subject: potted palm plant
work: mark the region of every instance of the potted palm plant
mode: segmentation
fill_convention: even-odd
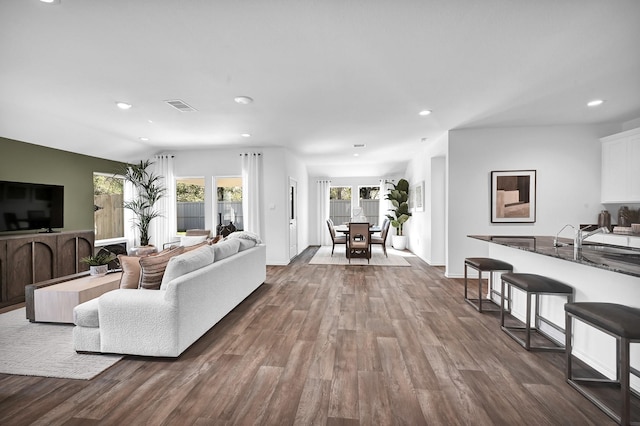
[[[413,215],[409,211],[409,206],[408,202],[409,198],[409,182],[405,179],[400,179],[397,184],[389,181],[385,182],[392,185],[393,189],[386,195],[385,199],[391,201],[393,208],[388,210],[393,214],[386,214],[387,218],[389,218],[393,227],[396,228],[396,235],[392,235],[392,245],[395,249],[404,250],[407,244],[407,237],[403,233],[403,224]]]
[[[116,255],[112,253],[99,252],[98,254],[85,257],[81,258],[80,261],[89,265],[90,269],[90,275],[94,276],[98,276],[105,275],[108,271],[108,264],[116,259]]]
[[[141,160],[139,163],[127,164],[123,174],[125,182],[129,182],[133,185],[135,194],[133,199],[123,203],[123,207],[132,211],[134,216],[133,221],[134,227],[138,230],[140,239],[138,249],[133,250],[138,254],[144,254],[140,251],[149,252],[155,252],[155,247],[149,245],[150,238],[149,229],[152,220],[157,217],[161,216],[161,212],[154,208],[155,204],[164,196],[166,189],[162,183],[160,176],[148,170],[154,163],[148,160]]]

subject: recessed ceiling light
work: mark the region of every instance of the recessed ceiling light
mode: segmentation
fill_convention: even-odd
[[[149,120],[151,119],[147,120],[148,122],[148,123],[152,124],[153,122],[153,120]]]
[[[605,101],[600,99],[596,99],[587,103],[587,106],[592,107],[594,107],[602,105],[604,102]]]
[[[40,0],[41,2],[49,4],[59,4],[60,2],[60,0]]]
[[[430,110],[423,110],[419,112],[419,115],[422,116],[427,116],[431,114],[433,112]]]
[[[145,142],[149,140],[149,138],[145,137],[139,137],[140,142],[141,141],[145,141]]]
[[[251,134],[247,133],[243,133],[242,135],[241,133],[241,136],[247,138],[251,137]]]
[[[245,105],[250,104],[254,101],[253,100],[251,97],[245,96],[238,96],[234,98],[234,100],[236,103]]]
[[[353,155],[354,157],[358,157],[360,155],[358,153],[354,153]]]
[[[116,102],[117,107],[123,110],[127,110],[131,108],[132,106],[131,104],[124,102]]]

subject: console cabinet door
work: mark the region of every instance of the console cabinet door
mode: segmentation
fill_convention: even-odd
[[[57,277],[75,274],[81,272],[88,270],[89,266],[85,263],[80,262],[81,259],[92,254],[94,245],[94,232],[70,232],[57,235],[57,254],[58,272]]]
[[[23,238],[7,240],[7,302],[19,302],[24,301],[25,290],[25,286],[33,283],[48,280],[56,277],[56,262],[55,260],[56,242],[55,238],[49,238],[45,236],[32,236]]]

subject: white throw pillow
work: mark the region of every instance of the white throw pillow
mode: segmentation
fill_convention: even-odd
[[[262,241],[258,235],[254,233],[246,231],[237,231],[230,234],[226,237],[225,236],[225,240],[236,239],[243,239],[253,241],[257,244],[261,244],[263,242]]]
[[[240,244],[239,248],[239,252],[241,252],[250,248],[252,248],[256,246],[256,242],[252,240],[244,239],[237,239],[237,240]]]
[[[172,257],[169,261],[165,270],[160,289],[164,290],[169,282],[178,277],[201,268],[214,262],[214,253],[207,245],[176,256]]]
[[[207,240],[207,236],[203,235],[204,236],[182,236],[180,239],[180,246],[186,246],[184,247],[195,245],[203,242]]]
[[[208,247],[213,251],[214,255],[214,262],[218,261],[238,253],[240,246],[240,242],[236,239],[232,239],[219,242]]]

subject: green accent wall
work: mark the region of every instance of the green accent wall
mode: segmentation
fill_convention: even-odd
[[[94,230],[93,191],[93,172],[116,173],[121,169],[123,163],[17,141],[0,137],[0,180],[64,185],[64,231],[82,230]]]

